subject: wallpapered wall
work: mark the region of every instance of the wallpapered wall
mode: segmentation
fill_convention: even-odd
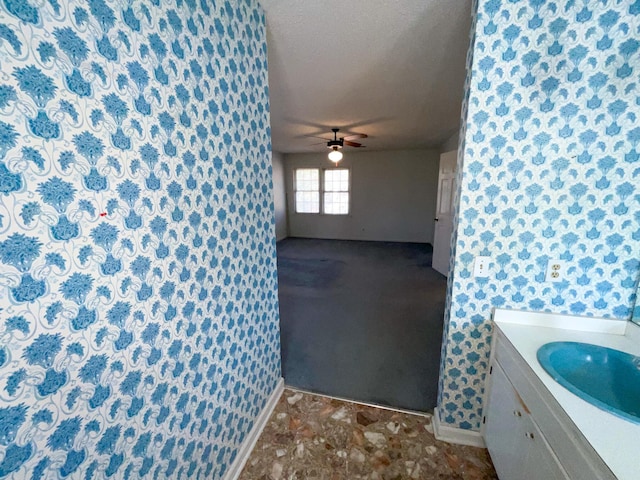
[[[274,225],[273,217],[264,15],[255,0],[228,1],[194,0],[131,2],[91,0],[33,2],[4,0],[0,5],[0,390],[0,478],[221,478],[280,376]]]
[[[619,318],[630,318],[639,271],[640,231],[640,0],[567,1],[521,0],[482,0],[478,1],[471,74],[467,84],[467,109],[463,111],[457,222],[454,244],[456,254],[450,279],[438,412],[442,423],[465,429],[480,429],[484,380],[490,348],[490,315],[493,307]],[[568,270],[562,282],[545,282],[545,271],[549,259],[563,259]],[[471,278],[475,255],[490,255],[492,272],[488,279]]]

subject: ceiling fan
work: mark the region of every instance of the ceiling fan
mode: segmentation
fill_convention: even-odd
[[[360,143],[352,141],[352,139],[367,138],[369,137],[365,134],[359,133],[353,134],[338,138],[337,135],[340,129],[338,128],[332,128],[332,132],[334,133],[334,138],[327,141],[327,147],[331,149],[329,156],[330,160],[337,164],[343,157],[343,153],[339,150],[345,146],[348,146],[357,148],[366,147]]]

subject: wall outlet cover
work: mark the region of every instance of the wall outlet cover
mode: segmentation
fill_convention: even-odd
[[[559,282],[565,280],[566,270],[566,266],[563,260],[556,259],[552,259],[548,261],[545,279],[548,282]]]

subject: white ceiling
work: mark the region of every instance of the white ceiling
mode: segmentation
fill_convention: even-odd
[[[266,14],[268,34],[268,59],[273,150],[286,153],[324,151],[326,145],[310,145],[322,141],[307,135],[331,136],[331,127],[341,127],[342,131],[367,133],[370,137],[361,142],[370,150],[414,149],[438,146],[458,129],[465,70],[465,59],[469,41],[471,0],[260,0]]]

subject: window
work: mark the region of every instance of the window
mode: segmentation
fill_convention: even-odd
[[[294,171],[295,213],[321,213],[331,215],[345,215],[349,214],[350,188],[349,168],[335,168],[322,170],[314,168],[301,168]],[[322,184],[322,193],[319,189]]]
[[[344,168],[338,169],[324,170],[323,208],[324,214],[331,214],[344,215],[349,213],[349,170]]]
[[[296,169],[294,174],[295,176],[295,209],[296,213],[319,213],[320,209],[319,174],[319,169]]]

